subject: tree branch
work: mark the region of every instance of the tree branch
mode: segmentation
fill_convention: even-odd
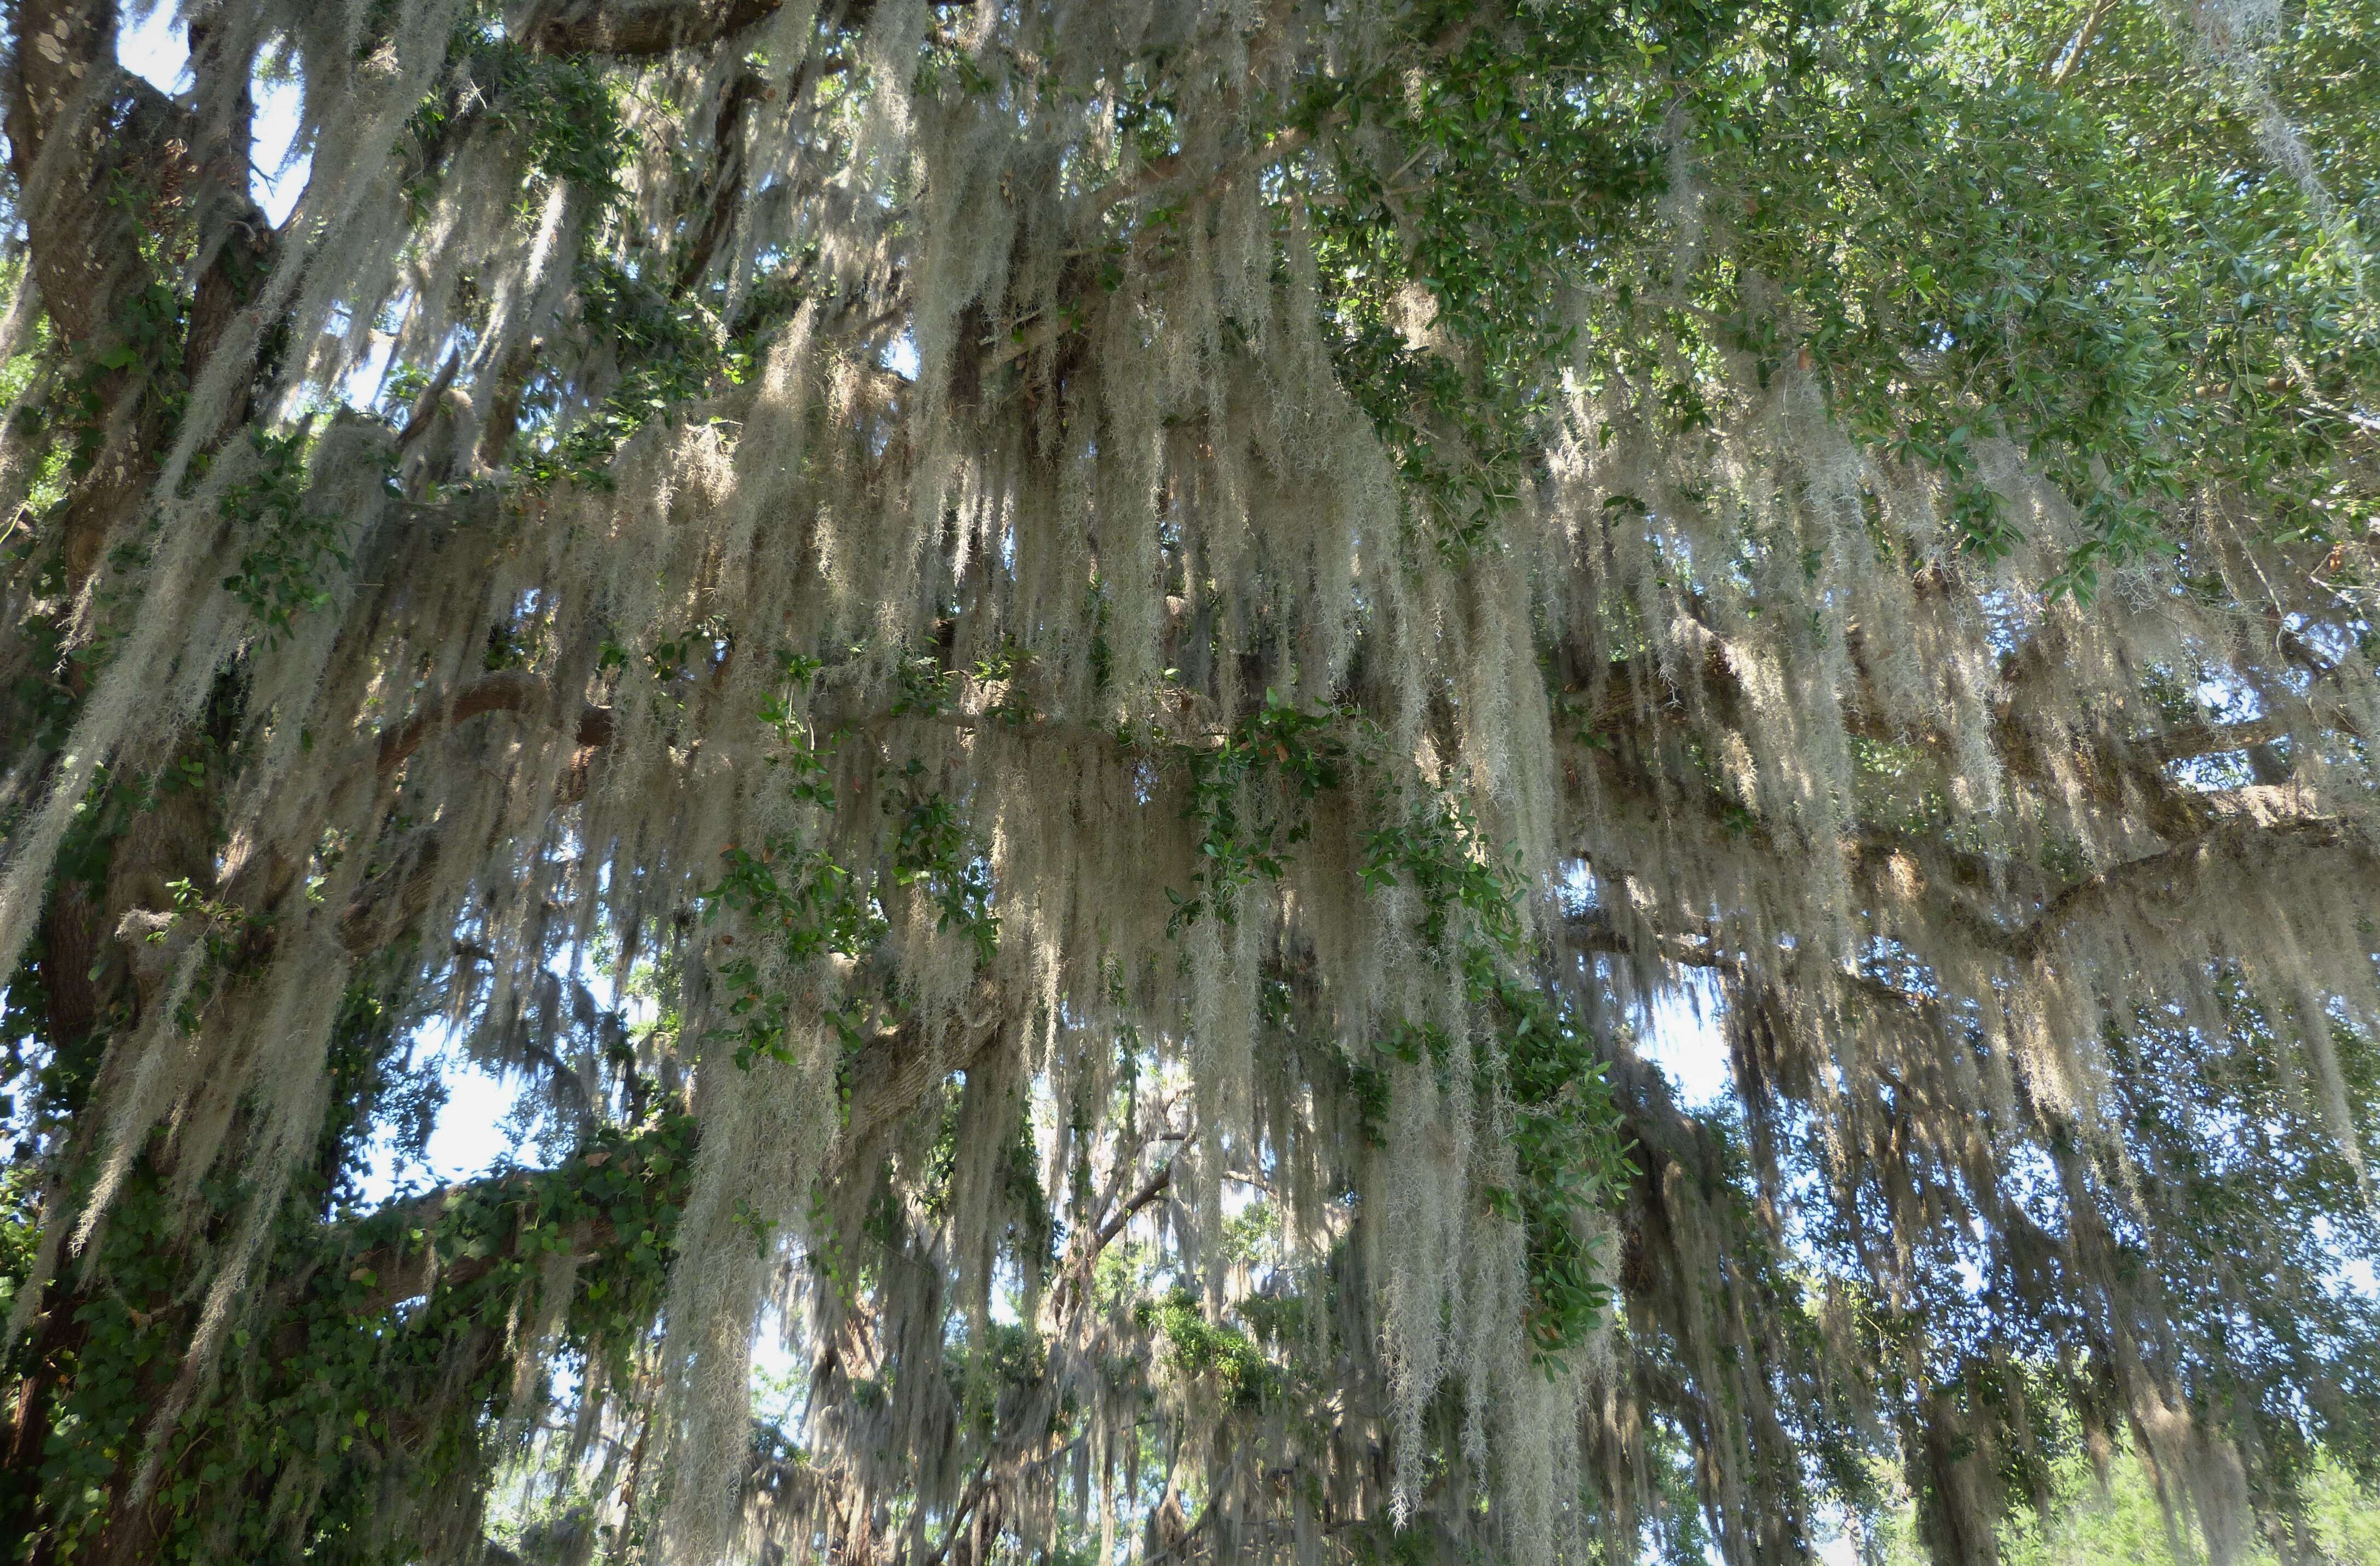
[[[2235,723],[2195,723],[2161,733],[2134,747],[2135,752],[2161,766],[2171,762],[2238,750],[2246,750],[2289,736],[2290,726],[2277,717],[2267,716]]]
[[[1075,1255],[1067,1260],[1059,1281],[1050,1295],[1050,1309],[1045,1319],[1054,1329],[1088,1297],[1088,1281],[1099,1256],[1142,1210],[1160,1199],[1170,1187],[1173,1166],[1170,1159],[1156,1170],[1141,1187],[1096,1230],[1079,1242]]]
[[[2085,53],[2093,43],[2114,8],[2115,0],[2097,0],[2070,44],[2057,64],[2049,78],[2049,86],[2054,89],[2062,89],[2077,71]]]
[[[525,47],[545,54],[603,54],[620,56],[649,56],[709,45],[749,30],[777,13],[783,0],[538,0],[518,33]],[[874,9],[874,0],[851,0],[839,17],[839,28],[847,32],[865,27]],[[971,3],[967,0],[931,0],[936,9]]]
[[[954,1072],[971,1069],[1005,1030],[1005,1012],[989,1007],[995,1014],[962,1023],[956,1039],[930,1038],[912,1025],[871,1039],[853,1061],[847,1123],[833,1145],[820,1181],[846,1179],[870,1155],[873,1137],[915,1111],[929,1091]],[[528,1196],[542,1171],[509,1171],[447,1185],[380,1210],[352,1226],[358,1230],[395,1224],[396,1238],[346,1256],[338,1264],[351,1271],[367,1269],[375,1280],[361,1309],[374,1315],[436,1288],[466,1286],[513,1257],[522,1237],[516,1234],[483,1255],[454,1258],[439,1266],[431,1248],[411,1239],[413,1232],[428,1232],[453,1208],[468,1199]],[[565,1245],[583,1258],[612,1245],[619,1238],[608,1220],[596,1216],[564,1231]]]
[[[2010,937],[2010,952],[2022,960],[2041,955],[2059,927],[2083,915],[2105,911],[2121,901],[2156,897],[2185,904],[2194,896],[2206,867],[2219,857],[2239,864],[2255,856],[2309,858],[2343,849],[2372,860],[2374,847],[2358,823],[2339,817],[2319,816],[2279,821],[2247,815],[2217,825],[2203,835],[2162,852],[2130,860],[2071,885],[2051,899],[2035,919]]]
[[[380,739],[376,769],[383,776],[395,771],[439,729],[490,712],[529,713],[545,705],[551,693],[546,680],[524,671],[511,670],[493,673],[458,692],[446,706],[426,709]],[[589,703],[580,708],[576,729],[577,743],[583,747],[599,747],[609,743],[614,731],[612,709]]]
[[[783,0],[543,0],[531,7],[518,35],[522,43],[532,51],[548,54],[603,54],[625,56],[649,56],[710,44],[755,26],[776,12]]]

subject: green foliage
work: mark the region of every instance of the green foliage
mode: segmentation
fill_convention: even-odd
[[[532,52],[506,35],[498,15],[476,11],[461,20],[451,44],[448,89],[423,102],[406,127],[426,162],[467,116],[483,115],[517,139],[528,172],[519,200],[524,212],[548,181],[567,182],[604,210],[626,199],[621,173],[640,144],[624,112],[625,88],[592,58]],[[414,192],[418,207],[427,191]]]
[[[1277,880],[1286,871],[1289,850],[1311,833],[1305,808],[1318,795],[1342,786],[1348,750],[1336,731],[1350,714],[1333,710],[1304,711],[1268,689],[1261,708],[1245,717],[1215,746],[1182,745],[1174,757],[1188,773],[1189,791],[1184,812],[1199,825],[1199,862],[1190,896],[1167,889],[1173,904],[1170,927],[1177,932],[1209,913],[1226,925],[1236,921],[1236,892],[1257,879]],[[1252,796],[1252,783],[1266,774],[1280,782],[1281,807]]]
[[[896,662],[895,672],[899,688],[890,710],[893,716],[941,717],[953,710],[959,694],[960,676],[956,671],[943,669],[938,656],[931,651],[905,651]]]
[[[756,852],[733,844],[722,848],[721,880],[704,898],[704,919],[735,912],[755,941],[768,941],[789,971],[823,954],[865,959],[889,934],[877,871],[843,865],[793,828],[771,834]],[[990,867],[955,803],[922,785],[924,767],[914,759],[896,774],[907,785],[905,794],[887,794],[880,804],[893,828],[881,880],[928,896],[937,910],[939,931],[962,930],[980,965],[990,962],[1000,935]],[[798,695],[824,666],[817,658],[787,653],[778,655],[783,685],[764,702],[759,716],[780,741],[769,761],[783,771],[790,796],[822,811],[836,807],[830,762],[839,734],[820,737],[800,710]],[[760,1055],[790,1061],[786,1034],[795,1016],[795,998],[768,985],[758,955],[739,953],[721,966],[731,1021],[718,1035],[735,1038],[737,1064],[747,1068]],[[848,1052],[859,1047],[873,1004],[862,996],[806,999],[832,1022]],[[722,933],[722,942],[732,947],[738,937]]]
[[[152,279],[125,297],[114,322],[115,338],[79,364],[67,381],[64,402],[71,436],[66,473],[74,480],[90,476],[106,440],[110,400],[120,375],[140,375],[149,382],[148,390],[165,398],[170,412],[177,413],[188,396],[177,361],[188,325],[188,302],[176,289]]]
[[[722,322],[700,302],[664,293],[630,269],[607,259],[591,257],[581,262],[575,291],[581,333],[613,344],[621,370],[616,381],[595,405],[574,416],[559,435],[531,436],[515,453],[514,470],[533,490],[563,480],[601,487],[608,483],[605,466],[626,440],[653,420],[674,419],[682,406],[746,381],[755,362],[752,340],[730,336]]]
[[[921,887],[938,909],[938,930],[962,929],[973,944],[978,967],[990,962],[998,942],[999,919],[991,911],[992,887],[990,865],[976,846],[956,807],[941,794],[914,792],[905,803],[887,797],[882,807],[896,819],[898,828],[892,860],[893,884],[903,887]],[[914,781],[923,771],[921,764],[912,760],[905,775]]]
[[[2022,1511],[2000,1527],[1998,1547],[2004,1566],[2191,1566],[2196,1552],[2176,1552],[2172,1520],[2159,1501],[2152,1474],[2136,1452],[2117,1452],[2103,1479],[2084,1454],[2075,1451],[2055,1463],[2044,1510]],[[2303,1499],[2310,1557],[2333,1566],[2380,1566],[2380,1497],[2327,1456],[2315,1465]],[[1913,1509],[1904,1506],[1888,1513],[1875,1539],[1881,1566],[1924,1566],[1929,1558],[1918,1536]],[[2243,1557],[2243,1566],[2271,1566],[2283,1558],[2265,1542]]]
[[[2114,12],[2124,72],[2052,84],[2043,65],[2074,36],[2070,7],[2022,5],[2018,24],[1892,0],[1866,5],[1696,4],[1542,7],[1517,31],[1486,27],[1462,4],[1414,6],[1378,70],[1315,84],[1282,113],[1293,133],[1362,128],[1288,175],[1314,184],[1310,206],[1341,378],[1386,440],[1441,550],[1475,550],[1532,480],[1550,411],[1548,367],[1574,363],[1591,382],[1623,388],[1649,420],[1682,434],[1710,427],[1709,376],[1721,355],[1748,358],[1762,386],[1789,361],[1816,376],[1837,417],[1885,455],[1941,477],[1952,534],[1964,551],[1998,559],[2018,541],[2016,524],[1977,465],[1986,438],[2014,441],[2067,492],[2087,533],[2049,587],[2089,594],[2106,567],[2168,548],[2173,507],[2199,485],[2229,483],[2265,501],[2276,532],[2323,540],[2354,536],[2380,504],[2364,466],[2370,387],[2380,382],[2380,322],[2362,276],[2366,240],[2271,161],[2244,106],[2217,91],[2186,31],[2163,12]],[[2335,0],[2293,17],[2265,55],[2276,92],[2310,109],[2309,142],[2348,192],[2373,188],[2374,137],[2350,104],[2376,89],[2368,6]],[[1729,202],[1696,222],[1726,241],[1697,249],[1664,199]],[[1681,240],[1669,258],[1636,241],[1668,232]]]
[[[1531,1301],[1527,1316],[1533,1352],[1549,1371],[1609,1317],[1609,1294],[1591,1235],[1595,1219],[1632,1171],[1621,1120],[1595,1046],[1531,972],[1536,958],[1519,910],[1527,888],[1516,860],[1500,857],[1481,839],[1474,815],[1457,795],[1429,789],[1410,799],[1400,784],[1378,787],[1373,814],[1386,823],[1366,832],[1360,877],[1374,891],[1402,883],[1418,894],[1420,936],[1462,983],[1466,998],[1490,1024],[1496,1045],[1488,1077],[1510,1100],[1518,1176],[1514,1189],[1491,1192],[1490,1205],[1526,1232]],[[1268,691],[1265,703],[1212,747],[1182,747],[1179,758],[1191,782],[1185,810],[1198,825],[1201,862],[1195,896],[1171,892],[1176,931],[1209,910],[1229,923],[1236,892],[1258,879],[1278,880],[1286,872],[1289,850],[1310,833],[1312,803],[1376,767],[1377,734],[1348,711],[1300,711]],[[1369,1062],[1351,1067],[1360,1116],[1375,1132],[1385,1121],[1388,1077]],[[1448,1041],[1408,1024],[1380,1042],[1383,1052],[1412,1062],[1443,1055]],[[1270,783],[1281,805],[1271,809],[1251,802],[1260,781]]]
[[[1185,1379],[1205,1382],[1214,1387],[1227,1403],[1259,1405],[1279,1388],[1280,1373],[1257,1341],[1244,1331],[1208,1320],[1196,1296],[1185,1288],[1178,1288],[1159,1298],[1138,1302],[1133,1310],[1135,1325],[1164,1339],[1167,1365]]]
[[[2184,34],[2152,12],[2119,12],[2125,72],[2105,88],[2093,73],[2061,88],[2046,80],[2041,63],[2071,35],[2073,21],[2043,14],[2038,32],[1897,4],[1854,7],[1828,55],[1802,55],[1763,30],[1747,36],[1742,68],[1706,79],[1694,149],[1717,187],[1745,195],[1730,270],[1706,268],[1707,308],[1740,342],[1756,334],[1808,358],[1838,416],[1891,455],[1943,474],[1964,546],[1989,556],[2005,551],[2012,527],[1974,466],[1982,437],[2007,436],[2040,463],[2073,503],[2088,534],[2051,589],[2090,591],[2102,567],[2166,547],[2170,508],[2195,485],[2229,482],[2265,500],[2277,530],[2340,537],[2372,514],[2374,493],[2351,455],[2364,442],[2341,407],[2380,372],[2380,338],[2350,237],[2325,236],[2303,189],[2256,150],[2240,111],[2214,95]],[[2277,85],[2289,91],[2301,42],[2322,36],[2337,50],[2357,8],[2346,5],[2286,37],[2275,59]],[[1774,334],[1784,322],[1743,286],[1757,273],[1792,298],[1794,347]],[[2348,164],[2370,159],[2369,130],[2346,128],[2332,155]],[[2369,55],[2349,71],[2373,81]]]
[[[1632,1170],[1622,1123],[1598,1052],[1545,987],[1526,976],[1533,954],[1517,908],[1527,889],[1517,864],[1491,856],[1465,806],[1449,795],[1409,806],[1403,820],[1367,833],[1362,875],[1369,886],[1406,883],[1419,895],[1422,935],[1432,947],[1447,951],[1469,1000],[1493,1026],[1505,1090],[1511,1099],[1517,1175],[1515,1189],[1491,1192],[1492,1206],[1526,1231],[1532,1300],[1527,1320],[1534,1352],[1550,1371],[1561,1355],[1579,1345],[1608,1317],[1609,1293],[1591,1235],[1591,1223]],[[1383,1046],[1404,1059],[1418,1058],[1410,1028]]]
[[[223,579],[222,586],[246,606],[265,632],[268,646],[277,646],[282,637],[294,633],[298,618],[325,606],[331,599],[322,578],[332,564],[344,568],[349,564],[339,518],[310,508],[307,504],[307,457],[311,431],[302,427],[277,435],[252,426],[248,434],[258,461],[257,470],[224,487],[217,510],[245,541],[237,570]]]
[[[504,1328],[518,1308],[534,1309],[546,1255],[589,1253],[584,1279],[562,1317],[563,1354],[583,1364],[625,1353],[656,1310],[690,1167],[694,1123],[676,1113],[639,1127],[602,1127],[555,1168],[458,1188],[436,1199],[388,1205],[366,1220],[327,1222],[340,1171],[358,1151],[395,1077],[384,1008],[362,988],[348,994],[333,1047],[334,1096],[320,1158],[300,1171],[273,1223],[266,1259],[273,1282],[231,1333],[216,1394],[197,1400],[180,1421],[160,1426],[155,1417],[181,1377],[197,1301],[188,1292],[188,1220],[164,1176],[143,1159],[111,1207],[97,1244],[111,1287],[80,1297],[56,1363],[63,1385],[39,1474],[55,1559],[73,1561],[126,1503],[128,1480],[150,1458],[164,1475],[150,1514],[158,1530],[147,1560],[397,1561],[419,1542],[388,1536],[379,1472],[398,1444],[425,1460],[398,1470],[417,1501],[450,1484],[476,1485],[526,1344]],[[250,1195],[228,1181],[203,1184],[204,1232],[239,1220]],[[6,1255],[24,1259],[22,1209],[11,1204]]]
[[[1751,7],[1731,1],[1539,7],[1523,30],[1488,26],[1472,6],[1444,1],[1415,6],[1399,18],[1404,42],[1373,72],[1318,85],[1287,115],[1300,131],[1342,123],[1379,137],[1336,137],[1326,176],[1330,200],[1312,208],[1342,382],[1370,416],[1427,515],[1434,542],[1453,558],[1489,543],[1496,522],[1534,482],[1552,402],[1546,367],[1562,363],[1574,345],[1568,297],[1607,240],[1640,227],[1665,181],[1659,135],[1673,81],[1707,65]],[[1397,148],[1403,165],[1385,170],[1363,151],[1373,144]],[[1428,302],[1428,320],[1411,320],[1411,288]]]
[[[64,745],[73,719],[79,707],[75,674],[91,659],[89,649],[66,646],[64,619],[54,614],[30,614],[20,624],[19,634],[27,656],[5,697],[27,737],[42,751],[55,752]],[[0,831],[9,825],[6,812],[0,812]]]
[[[825,953],[864,958],[884,936],[886,927],[862,878],[792,831],[773,834],[755,852],[732,844],[722,850],[721,880],[704,900],[706,920],[730,911],[739,914],[753,941],[766,941],[780,948],[786,960],[796,965]],[[728,998],[721,1035],[734,1038],[736,1062],[747,1069],[759,1055],[791,1062],[794,1058],[785,1041],[795,1014],[794,995],[768,986],[758,956],[738,953],[721,965],[720,977]],[[848,1035],[856,1031],[858,1017],[847,1010],[832,1014]],[[733,947],[738,937],[722,933],[721,943]]]

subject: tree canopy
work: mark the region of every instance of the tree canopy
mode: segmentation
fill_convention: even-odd
[[[0,395],[0,1034],[10,1149],[0,1183],[0,1549],[26,1561],[1706,1561],[2037,1559],[2082,1472],[2111,1466],[2180,1546],[2218,1559],[2314,1560],[2380,1461],[2380,6],[2364,0],[166,0],[188,62],[165,87],[127,68],[113,0],[9,0]],[[517,1093],[518,1157],[445,1184],[405,1182],[466,1066]],[[1691,1097],[1662,1063],[1684,995],[1706,1005],[1727,1089]],[[260,143],[261,103],[295,107],[288,158]]]

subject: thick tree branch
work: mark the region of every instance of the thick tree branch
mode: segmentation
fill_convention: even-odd
[[[1139,1188],[1094,1231],[1080,1237],[1071,1256],[1067,1258],[1057,1287],[1052,1292],[1049,1320],[1054,1329],[1088,1298],[1090,1278],[1099,1257],[1144,1209],[1160,1200],[1171,1187],[1173,1165],[1170,1159],[1159,1167]]]
[[[931,1090],[955,1072],[972,1069],[1006,1029],[1006,1013],[988,1006],[990,1014],[961,1022],[949,1035],[930,1036],[913,1024],[873,1038],[851,1062],[847,1120],[819,1178],[830,1182],[845,1178],[866,1162],[877,1135],[914,1112]],[[464,1287],[511,1258],[523,1237],[517,1234],[482,1255],[438,1261],[431,1250],[410,1237],[415,1231],[427,1235],[459,1203],[528,1196],[536,1186],[539,1171],[514,1171],[437,1188],[358,1222],[356,1229],[394,1227],[397,1238],[350,1255],[338,1264],[351,1273],[365,1270],[374,1279],[361,1310],[377,1314],[436,1288]],[[619,1239],[608,1220],[597,1217],[573,1226],[564,1234],[567,1246],[583,1259],[598,1255]]]
[[[550,701],[550,685],[540,676],[521,670],[493,672],[459,692],[443,707],[428,708],[380,739],[376,766],[382,775],[391,773],[439,730],[490,712],[533,713]],[[580,707],[574,734],[580,747],[597,748],[609,743],[614,732],[612,709],[589,703]]]
[[[773,95],[766,80],[756,72],[741,72],[730,85],[713,122],[712,160],[702,224],[693,242],[675,268],[673,292],[679,295],[701,281],[746,198],[746,162],[744,124],[753,106]]]
[[[2200,837],[2164,851],[2125,862],[2070,886],[2051,900],[2035,919],[2010,938],[2009,950],[2021,960],[2040,956],[2062,927],[2082,917],[2106,914],[2120,904],[2155,900],[2185,905],[2198,895],[2209,867],[2219,860],[2237,867],[2260,858],[2272,872],[2301,869],[2306,862],[2342,853],[2373,861],[2374,846],[2359,822],[2327,815],[2277,821],[2247,816],[2219,824]]]
[[[775,13],[783,0],[543,0],[532,6],[517,36],[532,51],[549,54],[603,54],[625,56],[649,56],[708,45],[749,29]]]
[[[2134,858],[2067,886],[2046,899],[2034,917],[2011,929],[1954,896],[1947,915],[1980,944],[2022,963],[2037,958],[2077,919],[2108,916],[2119,908],[2156,901],[2186,907],[2198,898],[2210,866],[2257,867],[2267,876],[2337,874],[2338,868],[2315,868],[2343,854],[2380,868],[2380,850],[2362,818],[2316,813],[2313,795],[2296,788],[2252,787],[2201,796],[2209,803],[2210,821],[2204,832],[2168,849]],[[1562,924],[1562,937],[1574,951],[1654,956],[1671,966],[1742,973],[1745,963],[1718,944],[1716,930],[1706,923],[1684,931],[1657,930],[1650,953],[1622,930],[1606,908],[1572,913]],[[1848,983],[1874,998],[1922,1009],[1935,1005],[1932,999],[1858,976],[1845,976]]]
[[[2230,724],[2204,722],[2186,725],[2156,734],[2134,747],[2135,753],[2157,765],[2256,747],[2289,736],[2291,728],[2284,721],[2270,715]]]
[[[746,31],[777,13],[783,0],[537,0],[518,34],[526,47],[543,54],[602,54],[619,56],[651,56],[710,45]],[[850,0],[838,19],[846,32],[865,27],[874,9],[874,0]],[[969,0],[932,0],[939,8],[965,4]]]

